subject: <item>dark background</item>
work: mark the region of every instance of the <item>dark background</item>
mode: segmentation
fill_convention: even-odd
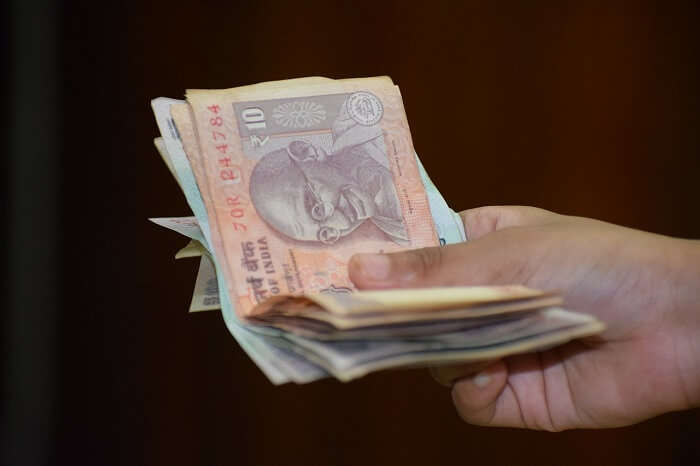
[[[3,289],[3,464],[197,465],[349,464],[699,464],[700,415],[698,411],[670,414],[627,428],[552,434],[468,426],[457,419],[447,391],[421,370],[382,372],[348,384],[327,380],[304,386],[273,387],[236,344],[218,313],[186,314],[198,261],[174,261],[173,253],[187,241],[146,221],[146,217],[190,215],[185,200],[151,144],[158,132],[148,102],[156,96],[182,97],[186,88],[221,88],[314,74],[338,78],[389,74],[401,87],[415,146],[432,178],[454,210],[490,204],[532,205],[681,237],[700,238],[698,51],[699,3],[634,2],[389,2],[140,1],[126,2],[19,0],[3,5],[4,139],[10,157],[4,157],[2,217],[6,220],[6,276]]]

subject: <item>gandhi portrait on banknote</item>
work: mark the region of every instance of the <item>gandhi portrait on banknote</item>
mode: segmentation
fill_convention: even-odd
[[[258,214],[276,231],[292,239],[329,245],[349,235],[365,222],[372,222],[380,231],[376,234],[383,235],[398,244],[407,245],[409,240],[392,174],[389,168],[382,131],[378,124],[362,124],[346,110],[341,110],[331,127],[333,143],[331,147],[325,148],[301,138],[292,140],[284,147],[270,152],[261,157],[252,172],[250,182],[251,199]]]

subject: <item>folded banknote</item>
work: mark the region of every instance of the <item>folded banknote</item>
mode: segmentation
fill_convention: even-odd
[[[187,90],[187,101],[163,98],[153,99],[152,105],[161,134],[154,144],[183,191],[194,217],[151,219],[192,239],[176,257],[200,257],[200,265],[190,310],[220,309],[231,334],[273,383],[308,382],[330,375],[348,381],[376,370],[491,359],[547,347],[602,331],[603,325],[593,317],[565,310],[560,295],[519,286],[438,288],[411,290],[357,291],[348,277],[347,263],[355,252],[389,252],[454,243],[467,240],[461,218],[451,209],[430,180],[414,150],[400,91],[388,77],[341,80],[306,78],[221,90]]]

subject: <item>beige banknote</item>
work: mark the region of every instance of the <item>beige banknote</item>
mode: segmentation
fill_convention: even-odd
[[[192,258],[200,258],[199,268],[196,276],[194,289],[189,309],[189,313],[215,310],[219,310],[221,306],[218,284],[215,267],[207,251],[199,241],[195,240],[190,240],[187,245],[179,250],[175,255],[175,259]]]
[[[292,349],[325,369],[340,380],[347,381],[377,370],[401,367],[422,367],[439,364],[465,363],[498,359],[515,354],[541,350],[573,340],[597,334],[604,330],[604,325],[593,317],[553,307],[545,309],[524,319],[500,322],[486,328],[469,329],[451,334],[436,335],[434,340],[363,340],[331,342],[292,336]]]
[[[176,259],[188,258],[197,257],[201,257],[205,252],[204,248],[199,241],[194,240],[190,240],[184,247],[177,251],[175,255]]]
[[[525,312],[562,304],[562,297],[554,295],[546,295],[539,297],[535,297],[512,300],[496,300],[476,305],[472,303],[456,304],[451,308],[434,309],[428,299],[422,302],[424,309],[414,309],[408,312],[385,305],[371,313],[363,314],[333,313],[323,306],[313,303],[313,300],[305,301],[302,307],[289,302],[278,302],[270,305],[267,311],[248,317],[253,321],[277,326],[281,324],[290,331],[295,327],[308,328],[309,324],[313,324],[318,328],[319,323],[327,323],[327,332],[342,331],[386,325],[429,323],[496,316]],[[388,290],[384,293],[399,295],[412,291],[425,291],[423,290]],[[457,288],[449,290],[439,289],[434,293],[454,292],[458,294],[465,289]],[[352,303],[346,302],[338,306],[348,306],[347,310],[352,310]],[[315,297],[315,295],[305,295],[301,298]],[[361,298],[362,292],[356,292]]]
[[[196,312],[221,309],[219,291],[215,268],[208,255],[205,254],[200,257],[200,265],[195,282],[195,286],[189,310],[189,312]]]

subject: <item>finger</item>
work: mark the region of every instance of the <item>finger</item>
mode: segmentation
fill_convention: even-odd
[[[429,368],[431,374],[435,381],[444,386],[448,387],[452,387],[456,381],[473,375],[485,369],[494,363],[494,361],[483,361],[474,363],[455,365],[437,366]]]
[[[348,266],[349,278],[359,289],[413,288],[437,286],[450,286],[488,284],[498,284],[494,282],[496,270],[502,267],[508,273],[518,268],[507,265],[522,256],[501,257],[504,253],[503,249],[482,247],[476,242],[438,247],[424,248],[389,254],[357,254],[352,257]],[[504,278],[497,280],[503,283],[515,283]]]
[[[463,221],[467,237],[469,241],[477,239],[491,232],[510,227],[542,224],[556,219],[558,215],[546,210],[533,207],[521,206],[486,206],[463,211],[459,213]]]
[[[444,267],[451,267],[448,263],[442,261],[448,259],[452,266],[456,265],[456,258],[462,256],[456,248],[449,246],[444,248],[435,247],[411,250],[399,253],[387,254],[357,254],[352,257],[348,265],[349,275],[354,284],[360,288],[375,288],[408,287],[421,283],[427,286],[428,281],[436,282],[442,279],[445,274]]]
[[[467,422],[478,425],[525,428],[538,430],[559,431],[581,423],[570,390],[566,373],[557,354],[547,352],[515,355],[499,362],[472,377],[459,380],[453,386],[452,395],[455,406],[461,417]]]
[[[360,289],[413,288],[439,286],[495,285],[524,283],[531,267],[528,254],[524,254],[525,243],[517,241],[513,238],[494,238],[487,237],[471,242],[452,245],[411,250],[389,254],[356,254],[350,260],[348,270],[351,281]]]
[[[462,212],[470,238],[469,242],[440,247],[424,248],[389,254],[359,254],[352,257],[349,263],[349,277],[359,289],[376,289],[438,286],[491,285],[525,283],[531,271],[530,257],[526,252],[526,244],[532,244],[540,238],[533,230],[528,233],[520,231],[517,237],[507,230],[509,226],[533,225],[555,220],[558,215],[540,209],[525,207],[486,207]]]
[[[452,398],[459,415],[466,422],[476,425],[493,425],[517,427],[521,426],[520,418],[516,400],[511,388],[507,384],[508,370],[506,365],[503,361],[499,361],[471,377],[458,380],[454,385],[452,391]]]

